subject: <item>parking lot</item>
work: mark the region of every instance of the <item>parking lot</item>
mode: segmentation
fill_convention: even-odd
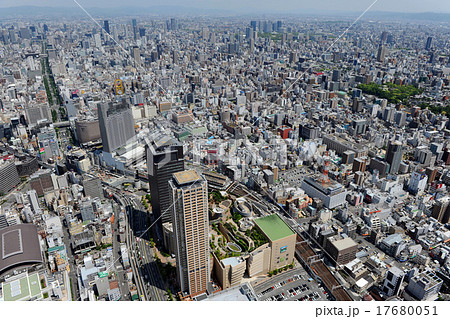
[[[324,301],[328,299],[328,295],[324,288],[319,286],[303,269],[295,269],[275,276],[267,281],[253,287],[256,293],[258,300],[263,301]]]

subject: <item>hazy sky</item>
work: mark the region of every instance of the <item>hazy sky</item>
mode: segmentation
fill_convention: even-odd
[[[201,7],[209,9],[225,9],[235,11],[243,10],[248,11],[253,8],[257,8],[258,11],[277,12],[287,12],[291,11],[296,12],[303,10],[310,10],[363,11],[375,0],[76,0],[84,7],[109,7],[132,6],[140,7],[163,6]],[[379,0],[370,11],[423,12],[443,12],[450,13],[450,0]],[[74,0],[0,0],[0,7],[21,6],[25,5],[40,6],[75,6]]]

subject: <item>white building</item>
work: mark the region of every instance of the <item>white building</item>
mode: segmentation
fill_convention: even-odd
[[[416,194],[422,193],[425,189],[427,185],[427,182],[428,178],[425,174],[424,172],[414,172],[411,174],[411,178],[408,185],[408,189],[411,193]]]
[[[385,295],[389,297],[393,296],[397,296],[399,292],[404,279],[405,275],[404,271],[394,266],[394,267],[390,268],[386,274],[386,277],[383,283],[382,290],[385,294]]]

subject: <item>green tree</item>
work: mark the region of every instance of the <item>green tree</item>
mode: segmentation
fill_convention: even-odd
[[[57,114],[56,110],[52,109],[51,113],[52,115],[52,122],[55,122],[53,123],[57,122]]]

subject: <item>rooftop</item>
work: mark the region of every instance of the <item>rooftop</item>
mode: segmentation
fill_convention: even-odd
[[[255,222],[258,226],[264,233],[272,242],[286,237],[295,234],[277,214],[272,214],[261,218],[255,219]]]
[[[37,274],[35,273],[29,276],[27,274],[19,276],[20,278],[2,284],[2,289],[5,301],[29,300],[34,297],[39,298],[41,297],[41,292],[39,279]]]
[[[253,289],[246,283],[239,286],[230,288],[213,294],[208,297],[205,301],[255,301],[257,300]]]
[[[37,226],[30,224],[21,224],[19,225],[10,226],[0,230],[0,273],[6,270],[25,264],[39,263],[42,262],[41,250],[40,248],[37,230]]]
[[[346,238],[332,242],[332,243],[339,251],[350,248],[351,247],[357,246],[357,245],[354,241],[354,240],[349,237]]]
[[[187,171],[183,171],[175,173],[173,175],[178,185],[181,185],[191,183],[196,181],[201,180],[201,178],[199,174],[194,170],[185,170]]]

